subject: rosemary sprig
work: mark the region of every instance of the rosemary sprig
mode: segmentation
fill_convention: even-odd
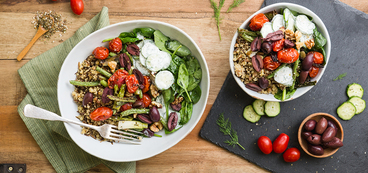
[[[348,73],[345,73],[341,74],[332,81],[335,81],[340,80],[346,76],[347,74]]]
[[[219,117],[217,121],[218,126],[219,124],[220,130],[224,135],[228,135],[232,138],[231,139],[224,141],[226,143],[231,146],[235,147],[236,144],[244,150],[245,150],[245,148],[239,144],[238,139],[237,132],[233,129],[231,127],[231,122],[227,118],[226,121],[222,112]]]
[[[237,7],[242,3],[246,1],[244,0],[234,0],[232,4],[231,4],[226,12],[227,13],[229,13],[233,8]]]
[[[218,28],[218,32],[220,40],[221,40],[220,28],[219,24],[220,25],[222,19],[220,17],[220,12],[222,7],[223,7],[225,0],[220,0],[218,7],[215,1],[214,3],[214,0],[210,0],[211,4],[211,6],[214,10],[214,15],[213,17],[215,18],[217,27]]]

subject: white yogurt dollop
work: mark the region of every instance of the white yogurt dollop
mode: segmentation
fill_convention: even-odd
[[[286,67],[283,67],[276,72],[274,76],[274,80],[279,83],[288,87],[291,86],[292,86],[293,82],[292,68],[288,66],[284,66]]]

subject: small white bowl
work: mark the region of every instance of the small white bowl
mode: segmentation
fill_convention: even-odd
[[[320,18],[314,13],[310,10],[303,6],[291,3],[277,3],[265,7],[256,12],[247,19],[239,28],[246,28],[249,24],[251,19],[257,14],[270,12],[274,10],[278,11],[282,8],[288,8],[295,11],[311,16],[319,32],[327,39],[327,43],[324,47],[326,52],[326,58],[325,56],[326,62],[324,68],[321,68],[319,74],[311,81],[316,81],[318,82],[321,78],[327,66],[331,50],[331,43],[329,34],[326,27]],[[234,47],[236,40],[238,36],[238,32],[236,32],[232,40],[230,48],[229,57],[230,67],[232,74],[236,81],[239,86],[249,95],[254,98],[263,100],[268,101],[275,101],[280,102],[282,101],[277,99],[271,94],[261,94],[246,88],[244,83],[235,75],[234,70],[234,66],[233,57]],[[298,88],[292,97],[283,101],[287,101],[295,99],[301,96],[312,88],[313,86]]]

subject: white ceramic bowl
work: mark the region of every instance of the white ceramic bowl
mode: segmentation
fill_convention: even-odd
[[[279,11],[280,8],[288,8],[295,11],[311,16],[319,32],[327,39],[327,43],[324,47],[326,52],[326,63],[324,67],[325,68],[321,68],[319,74],[311,81],[317,81],[317,85],[327,67],[327,66],[331,50],[331,43],[328,31],[321,19],[314,13],[310,10],[305,7],[296,4],[290,3],[277,3],[265,7],[256,12],[247,19],[239,28],[246,28],[249,24],[251,19],[257,14],[270,12],[274,10]],[[245,84],[235,75],[234,71],[234,67],[233,56],[234,46],[236,42],[236,38],[238,37],[238,32],[236,32],[232,40],[230,48],[229,57],[230,67],[232,74],[235,79],[237,83],[246,93],[254,98],[263,100],[268,101],[273,101],[282,102],[277,99],[271,94],[260,94],[245,87]],[[295,99],[301,96],[312,88],[313,86],[298,88],[292,97],[284,101],[287,101]]]
[[[119,143],[112,144],[107,142],[101,142],[90,137],[85,136],[81,134],[81,127],[65,123],[65,126],[70,136],[79,147],[91,154],[102,159],[117,162],[125,162],[141,160],[154,156],[168,149],[176,144],[192,131],[200,119],[204,111],[206,105],[209,92],[210,80],[208,68],[204,57],[198,46],[190,36],[180,29],[172,25],[163,22],[144,20],[138,20],[134,21],[130,21],[114,24],[94,32],[85,38],[74,47],[67,57],[63,64],[59,75],[58,86],[58,101],[61,114],[65,118],[78,121],[77,105],[73,100],[71,94],[74,90],[74,86],[69,84],[69,80],[75,80],[76,76],[78,62],[85,60],[97,46],[104,46],[108,47],[108,43],[101,43],[104,39],[117,37],[122,32],[128,32],[140,27],[150,27],[154,29],[159,30],[164,34],[172,39],[176,39],[189,48],[193,56],[197,57],[202,69],[202,79],[200,86],[202,90],[202,94],[198,103],[194,105],[191,120],[179,130],[166,136],[162,130],[159,134],[164,137],[160,137],[144,138],[140,145],[135,145]]]

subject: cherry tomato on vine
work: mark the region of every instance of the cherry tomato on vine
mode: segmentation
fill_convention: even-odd
[[[84,8],[84,5],[83,0],[70,0],[70,5],[72,10],[75,14],[79,15],[83,12]]]
[[[313,65],[309,72],[309,76],[312,78],[316,77],[318,75],[319,69],[318,67],[315,67]]]
[[[120,111],[123,111],[128,110],[132,108],[132,103],[127,103],[125,104],[120,107]]]
[[[122,42],[120,38],[118,37],[116,38],[115,38],[109,42],[109,48],[110,52],[114,52],[117,53],[121,51],[122,47]]]
[[[277,52],[283,49],[284,47],[285,39],[283,38],[280,40],[276,41],[272,44],[273,46],[273,51],[276,52]]]
[[[290,148],[288,149],[284,152],[283,157],[285,162],[294,162],[298,160],[299,160],[300,156],[300,151],[296,148]]]
[[[264,23],[269,22],[268,18],[262,13],[260,13],[256,15],[251,19],[251,21],[249,25],[250,29],[254,31],[259,31],[263,27]]]
[[[289,136],[287,134],[283,133],[281,133],[275,140],[273,143],[273,151],[276,153],[281,153],[285,151],[288,145],[289,140]]]
[[[266,136],[262,136],[258,138],[257,144],[260,150],[265,154],[270,154],[272,151],[272,141]]]
[[[135,75],[133,74],[128,76],[125,78],[126,86],[127,84],[127,89],[129,93],[133,93],[138,89],[139,85],[139,83]]]
[[[90,114],[90,118],[95,121],[102,121],[107,119],[111,117],[113,113],[113,112],[110,108],[106,107],[100,107],[96,109]]]
[[[147,76],[142,76],[144,77],[144,81],[143,82],[144,88],[142,90],[143,93],[145,93],[149,91],[149,89],[151,82],[150,78]]]
[[[107,48],[103,47],[96,47],[93,52],[93,54],[95,57],[96,58],[102,60],[106,59],[109,55],[109,50]]]
[[[114,85],[117,84],[120,89],[121,85],[125,83],[125,79],[129,74],[126,70],[120,69],[118,69],[108,80],[108,86],[110,89],[114,89]]]
[[[276,62],[272,60],[271,56],[266,56],[263,60],[264,68],[270,71],[272,71],[276,69],[280,66],[281,63],[280,62]]]
[[[279,62],[284,63],[292,63],[294,62],[299,58],[299,54],[297,50],[293,48],[289,48],[281,50],[277,53],[278,60]]]
[[[148,95],[150,94],[144,93],[142,98],[140,100],[138,96],[138,100],[143,102],[144,104],[145,109],[147,107],[151,104],[151,97]]]
[[[319,52],[312,51],[312,52],[307,53],[309,54],[313,54],[313,63],[318,64],[322,64],[324,60],[323,54]]]

